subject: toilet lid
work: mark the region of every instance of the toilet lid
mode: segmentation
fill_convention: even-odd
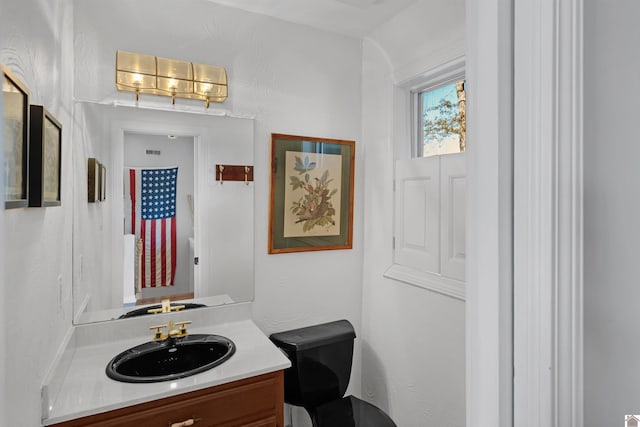
[[[353,396],[348,396],[341,399],[329,402],[319,406],[314,409],[313,423],[314,427],[397,427],[388,415],[375,406],[359,399]]]

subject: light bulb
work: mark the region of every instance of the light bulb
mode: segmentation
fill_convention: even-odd
[[[202,93],[205,94],[209,94],[211,91],[213,87],[213,85],[209,83],[204,83],[206,84],[202,84]]]

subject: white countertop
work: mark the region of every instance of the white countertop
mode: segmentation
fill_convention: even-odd
[[[190,328],[189,332],[195,334],[215,334],[224,336],[232,340],[236,346],[236,352],[230,359],[218,366],[201,373],[174,381],[151,383],[127,383],[115,381],[106,376],[105,369],[108,363],[114,356],[127,349],[151,340],[136,338],[81,347],[76,349],[57,397],[49,409],[49,417],[42,422],[48,425],[99,413],[234,381],[284,369],[290,366],[289,360],[270,341],[250,319],[196,328]]]

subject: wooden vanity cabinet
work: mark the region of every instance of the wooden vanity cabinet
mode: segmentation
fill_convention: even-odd
[[[103,427],[126,426],[155,427],[211,427],[284,427],[283,418],[284,394],[283,371],[275,372],[161,399],[52,425],[58,427],[73,427],[86,426]]]

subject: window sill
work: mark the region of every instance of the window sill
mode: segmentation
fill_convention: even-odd
[[[425,289],[455,298],[464,301],[466,300],[465,283],[460,281],[444,277],[440,275],[421,271],[412,268],[397,264],[393,264],[382,276]]]

